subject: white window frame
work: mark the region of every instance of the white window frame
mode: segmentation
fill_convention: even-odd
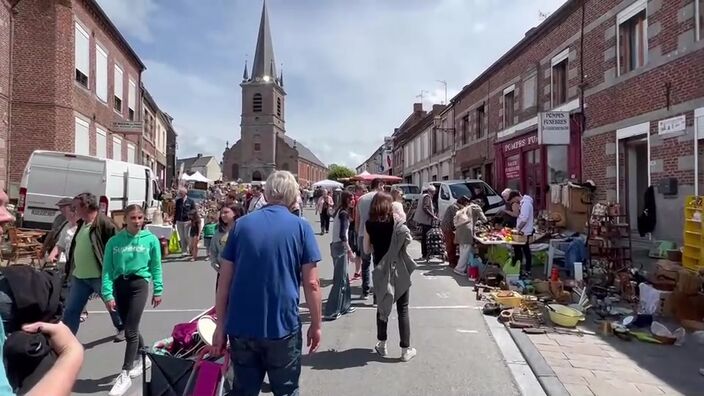
[[[113,136],[112,157],[113,160],[122,161],[122,140],[121,138],[117,136]],[[118,145],[120,148],[118,155],[116,159],[116,151],[115,149]]]
[[[622,24],[641,12],[645,10],[646,12],[646,16],[644,22],[644,29],[643,33],[644,47],[643,65],[641,67],[648,63],[648,55],[649,51],[648,40],[648,23],[647,4],[647,0],[637,0],[624,10],[617,14],[617,22],[615,27],[616,31],[616,45],[615,49],[616,53],[616,69],[617,75],[621,75],[620,52],[620,29]]]
[[[647,174],[647,184],[651,186],[651,157],[650,130],[650,122],[646,122],[634,125],[624,128],[616,130],[616,148],[615,152],[616,180],[616,202],[620,203],[620,164],[619,157],[620,159],[619,147],[622,140],[642,135],[646,135],[647,153],[647,161],[648,165]]]
[[[90,35],[87,29],[82,26],[78,21],[74,21],[74,29],[75,33],[74,42],[74,67],[80,71],[87,76],[88,82],[88,88],[90,85]],[[87,58],[83,63],[79,58],[79,35],[84,37],[86,41],[85,44],[85,55]],[[75,81],[75,75],[74,76],[73,76]]]
[[[101,158],[107,158],[107,133],[106,129],[105,129],[100,126],[96,125],[96,157]],[[102,139],[102,144],[100,143]]]
[[[136,155],[136,146],[132,143],[127,142],[127,157],[126,161],[130,163],[136,163],[137,158]]]
[[[108,76],[109,64],[108,59],[109,59],[107,50],[103,48],[100,44],[96,42],[95,46],[96,52],[96,74],[95,78],[96,86],[96,96],[102,101],[106,103],[108,102]],[[105,62],[103,68],[100,67],[99,62],[100,58],[104,58]]]
[[[74,129],[74,153],[81,155],[90,155],[90,122],[76,114],[75,118]],[[79,140],[79,127],[85,128],[85,133],[81,135],[85,140],[85,142]],[[84,149],[79,151],[79,150],[79,146]]]
[[[135,81],[131,78],[129,78],[128,83],[128,105],[127,103],[128,110],[132,110],[135,114],[135,119],[137,115],[136,110],[136,85]]]
[[[515,103],[516,99],[515,90],[515,84],[512,84],[512,85],[503,90],[503,105],[502,103],[503,111],[503,120],[504,128],[508,128],[508,127],[513,125],[513,119],[509,120],[512,122],[509,124],[507,123],[506,114],[506,102],[505,98],[507,94],[513,93],[513,103],[514,109],[512,109],[512,115],[515,116]]]
[[[113,95],[121,100],[121,105],[120,114],[124,110],[125,104],[123,88],[124,88],[124,72],[122,68],[118,64],[114,64],[113,72],[114,78],[114,84]],[[113,109],[117,112],[118,110],[113,107]],[[119,83],[118,80],[118,73],[119,75]]]
[[[564,61],[567,61],[567,67],[569,67],[569,55],[570,47],[566,48],[556,56],[552,58],[551,62],[550,75],[550,87],[551,108],[555,107],[554,98],[554,67]],[[569,98],[566,92],[566,103]],[[565,73],[567,74],[568,71],[566,67]],[[569,82],[569,78],[567,75],[567,82]],[[567,86],[565,86],[565,90],[567,91]]]

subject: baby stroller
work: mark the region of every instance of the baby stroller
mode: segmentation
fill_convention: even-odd
[[[218,359],[213,359],[204,354],[204,348],[212,344],[212,338],[215,328],[214,307],[203,312],[188,322],[175,325],[171,337],[159,341],[151,348],[144,348],[141,355],[143,367],[146,367],[146,358],[152,362],[149,379],[143,374],[143,396],[224,396],[231,388],[231,379],[228,374],[229,356]]]

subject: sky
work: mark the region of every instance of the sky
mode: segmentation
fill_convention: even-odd
[[[445,86],[438,80],[447,81],[447,98],[451,98],[522,38],[527,30],[539,24],[545,16],[558,8],[566,0],[267,0],[276,61],[283,70],[286,93],[286,133],[307,146],[326,164],[337,163],[354,168],[366,160],[410,113],[421,92],[425,109],[445,100]],[[172,115],[178,136],[178,156],[212,155],[221,161],[226,142],[233,145],[240,137],[241,91],[240,87],[245,59],[253,60],[263,0],[97,0],[101,6],[132,46],[147,67],[142,78],[161,110]]]

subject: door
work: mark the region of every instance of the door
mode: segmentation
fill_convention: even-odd
[[[523,157],[523,165],[525,186],[523,187],[523,191],[534,199],[534,207],[537,209],[544,209],[545,191],[542,155],[542,146],[534,149],[524,152]]]
[[[648,163],[647,142],[643,139],[625,141],[625,151],[626,157],[624,181],[625,181],[627,204],[627,212],[629,216],[629,221],[632,229],[637,229],[637,217],[644,208],[644,193],[648,186],[648,176],[647,172],[649,164]]]

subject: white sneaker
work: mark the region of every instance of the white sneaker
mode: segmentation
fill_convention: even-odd
[[[135,378],[143,374],[143,372],[151,367],[151,363],[150,359],[146,359],[146,367],[142,368],[142,361],[141,356],[129,372],[129,377],[131,378]]]
[[[416,356],[417,352],[415,348],[410,347],[408,348],[402,348],[402,352],[401,359],[402,361],[407,362]]]
[[[122,371],[120,375],[117,378],[115,382],[108,395],[111,396],[122,396],[128,391],[132,384],[132,381],[127,371]]]
[[[382,357],[386,357],[387,356],[387,352],[386,341],[378,341],[375,346],[374,348],[377,353],[378,354]]]

